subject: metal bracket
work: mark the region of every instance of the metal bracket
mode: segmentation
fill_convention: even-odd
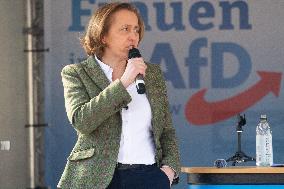
[[[45,48],[47,49],[29,49],[31,50],[27,49],[24,49],[24,51],[25,53],[30,52],[49,52],[49,48]]]
[[[27,128],[32,127],[36,128],[41,127],[46,127],[49,125],[45,123],[43,124],[26,124],[25,127]]]

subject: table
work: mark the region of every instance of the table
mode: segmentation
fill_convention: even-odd
[[[187,174],[188,184],[188,189],[233,189],[237,188],[244,189],[262,189],[266,188],[277,189],[284,188],[284,167],[255,167],[245,166],[239,167],[226,167],[222,168],[208,167],[182,167],[181,171]]]

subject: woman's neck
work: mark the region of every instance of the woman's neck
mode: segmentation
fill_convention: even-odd
[[[102,62],[110,66],[113,70],[113,78],[112,78],[113,80],[120,79],[124,72],[126,67],[127,61],[128,60],[122,59],[121,60],[116,57],[105,56],[104,55],[101,59]]]
[[[110,56],[104,55],[101,59],[102,62],[110,66],[113,70],[118,69],[119,69],[119,70],[123,68],[124,69],[125,69],[127,61],[128,60],[122,59],[118,59],[120,58]]]

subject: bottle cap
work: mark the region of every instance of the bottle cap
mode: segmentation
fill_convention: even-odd
[[[261,119],[267,119],[267,116],[264,114],[262,114],[260,118]]]

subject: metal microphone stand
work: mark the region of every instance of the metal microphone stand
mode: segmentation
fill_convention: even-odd
[[[236,127],[236,129],[238,136],[238,150],[235,154],[235,155],[231,157],[226,160],[228,162],[233,161],[232,166],[235,166],[236,163],[239,163],[251,161],[256,161],[256,159],[252,157],[246,155],[241,149],[241,133],[243,132],[242,125],[243,127],[246,123],[245,114],[242,117],[239,113],[238,115],[238,123]]]

